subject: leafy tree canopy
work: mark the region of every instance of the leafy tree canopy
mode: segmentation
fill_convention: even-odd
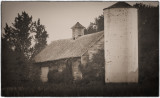
[[[5,33],[2,36],[2,41],[7,43],[8,48],[13,50],[14,51],[19,53],[21,57],[23,57],[27,60],[29,60],[44,48],[47,44],[47,39],[48,35],[44,25],[40,24],[40,20],[39,18],[37,22],[33,22],[32,20],[32,16],[29,16],[25,11],[21,13],[23,14],[19,14],[18,12],[18,16],[15,19],[13,24],[12,22],[12,26],[8,26],[8,24],[7,23],[4,29]],[[32,47],[31,47],[34,42],[36,44]]]
[[[96,33],[96,32],[104,30],[104,17],[105,16],[101,15],[100,16],[99,15],[97,19],[96,17],[94,22],[90,22],[90,24],[87,29],[84,30],[84,33],[87,34]]]
[[[30,16],[24,11],[16,17],[15,18],[14,22],[10,27],[6,22],[6,25],[4,29],[5,33],[2,34],[2,69],[3,69],[2,73],[3,83],[6,83],[6,85],[15,83],[17,83],[13,81],[21,81],[25,80],[24,81],[29,79],[31,70],[31,62],[34,56],[42,50],[47,44],[47,39],[48,35],[46,29],[45,31],[45,26],[40,23],[40,19],[37,20],[39,21],[32,21],[32,16]],[[8,83],[11,81],[12,81],[12,83]]]

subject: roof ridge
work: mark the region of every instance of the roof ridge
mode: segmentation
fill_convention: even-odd
[[[72,40],[72,38],[68,38],[64,39],[59,39],[51,41],[51,43],[49,45],[53,42],[57,41],[68,40]],[[89,34],[84,35],[80,37],[79,38],[92,35],[93,35],[104,31],[100,31],[98,32],[97,32]],[[76,40],[78,40],[77,38]],[[73,41],[75,41],[74,39]]]

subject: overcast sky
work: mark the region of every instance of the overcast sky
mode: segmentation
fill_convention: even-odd
[[[40,19],[42,24],[45,25],[47,31],[49,35],[49,36],[48,40],[47,38],[48,44],[52,41],[54,40],[70,38],[72,37],[71,34],[72,34],[71,27],[77,23],[75,22],[80,22],[81,24],[87,28],[90,22],[93,22],[95,17],[97,17],[102,14],[103,14],[103,8],[105,8],[117,2],[2,2],[2,31],[6,23],[11,26],[11,23],[13,23],[15,18],[16,16],[17,18],[18,13],[22,14],[22,11],[26,11],[31,17],[32,14],[33,20],[33,21],[38,20],[39,17]],[[157,6],[158,4],[158,2],[144,2],[145,4],[150,5]],[[137,2],[127,2],[132,5],[136,3]]]

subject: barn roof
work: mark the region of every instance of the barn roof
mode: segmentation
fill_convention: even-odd
[[[86,28],[80,24],[78,21],[71,29],[78,28]]]
[[[67,39],[59,40],[54,41],[44,49],[37,55],[36,55],[34,59],[36,63],[42,62],[51,61],[62,59],[74,57],[79,57],[83,55],[88,49],[102,37],[104,36],[104,32],[102,31],[100,32],[94,33],[92,34],[84,35],[75,40],[71,39]]]

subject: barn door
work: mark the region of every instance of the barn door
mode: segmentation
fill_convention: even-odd
[[[41,67],[41,78],[42,82],[47,82],[48,80],[48,76],[49,68],[47,67]]]

